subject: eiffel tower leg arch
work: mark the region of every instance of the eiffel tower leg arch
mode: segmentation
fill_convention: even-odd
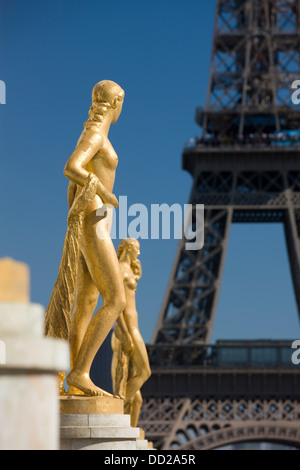
[[[170,449],[178,451],[210,450],[221,447],[239,443],[260,442],[269,442],[300,449],[300,433],[299,428],[292,423],[280,422],[263,421],[252,421],[241,423],[236,422],[230,424],[206,422],[199,423],[190,423],[183,427],[182,425],[175,430],[175,435],[166,441],[164,450]]]
[[[185,246],[186,240],[182,239],[179,245],[163,304],[152,342],[157,344],[208,343],[212,329],[219,296],[229,234],[233,210],[228,206],[205,206],[204,215],[204,246],[199,251],[186,250]],[[195,201],[194,197],[190,198]]]

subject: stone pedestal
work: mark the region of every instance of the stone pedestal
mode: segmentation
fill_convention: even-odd
[[[144,433],[138,428],[134,428],[130,426],[130,415],[123,415],[123,400],[112,398],[91,397],[75,395],[61,397],[61,426],[60,430],[61,442],[61,450],[149,450],[148,442],[145,438]]]
[[[137,441],[137,450],[148,450],[153,449],[153,443],[146,440],[145,436],[145,432],[141,429],[140,430],[140,435],[138,440]]]
[[[139,436],[139,429],[130,427],[130,415],[108,414],[83,414],[81,415],[61,415],[61,450],[137,450],[136,443]]]
[[[10,258],[0,258],[0,302],[17,302],[30,303],[30,276],[29,267],[24,263],[14,260]]]
[[[2,302],[0,306],[0,341],[1,345],[0,368],[0,450],[59,450],[59,402],[57,373],[61,370],[67,370],[69,366],[69,357],[68,346],[65,341],[51,339],[43,337],[43,324],[44,312],[43,307],[37,304],[28,303]]]

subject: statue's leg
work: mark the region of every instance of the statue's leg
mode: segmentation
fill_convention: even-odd
[[[132,337],[134,345],[134,350],[131,359],[134,364],[135,368],[135,375],[130,378],[127,383],[126,394],[126,400],[130,401],[140,389],[144,383],[148,380],[151,374],[147,350],[144,342],[142,337],[140,333],[137,329],[133,329],[130,333]]]
[[[111,368],[111,373],[113,388],[113,392],[114,396],[118,397],[125,400],[126,386],[127,378],[128,372],[127,374],[128,366],[128,357],[124,353],[122,349],[122,345],[121,341],[117,338],[115,334],[113,334],[112,339],[112,344],[113,354]]]
[[[133,427],[137,427],[141,409],[143,401],[142,397],[141,392],[139,389],[135,394],[131,400],[125,400],[124,407],[124,414],[130,414],[131,418],[131,426]],[[132,360],[130,360],[129,370],[128,375],[128,380],[133,377],[137,376],[137,371],[135,366]]]
[[[89,323],[96,308],[99,296],[99,292],[92,279],[89,272],[84,258],[82,254],[80,254],[78,266],[76,285],[76,293],[73,312],[71,318],[71,324],[69,336],[70,350],[71,370],[74,368],[82,342],[84,336]]]
[[[116,371],[118,366],[119,356],[120,341],[119,341],[116,336],[114,332],[112,335],[111,342],[112,352],[111,373],[113,391],[114,395],[117,388],[117,376]]]
[[[73,369],[67,378],[67,383],[78,388],[87,394],[94,395],[110,395],[94,385],[89,376],[92,363],[96,354],[119,316],[125,308],[125,294],[117,257],[114,246],[110,238],[104,239],[99,239],[94,231],[90,230],[87,237],[82,240],[82,249],[89,272],[93,281],[101,295],[103,300],[103,305],[94,315],[90,321],[83,338],[79,352]]]
[[[138,391],[134,396],[131,402],[130,412],[131,418],[131,426],[133,427],[137,427],[141,409],[143,401],[142,396],[140,391]],[[126,404],[125,406],[125,411],[126,409]]]

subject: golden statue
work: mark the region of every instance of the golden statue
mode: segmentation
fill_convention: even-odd
[[[124,350],[124,334],[117,322],[112,337],[113,358],[112,363],[112,372],[113,394],[125,400],[125,413],[131,415],[131,425],[137,427],[142,401],[142,396],[140,390],[142,386],[149,378],[151,374],[147,350],[139,330],[135,295],[137,287],[137,283],[142,274],[141,265],[138,256],[140,252],[139,244],[137,240],[128,238],[122,241],[119,246],[117,254],[125,290],[126,300],[126,307],[122,315],[123,317],[133,342],[133,351]]]
[[[70,346],[70,372],[66,380],[69,386],[69,393],[81,393],[94,396],[112,396],[92,383],[90,376],[90,369],[95,356],[115,322],[117,321],[122,332],[125,349],[130,352],[132,345],[131,339],[124,321],[120,314],[124,311],[126,301],[124,287],[117,255],[109,233],[108,213],[119,205],[113,189],[118,158],[108,138],[108,134],[111,124],[116,123],[121,112],[124,98],[124,91],[114,82],[106,80],[96,84],[92,93],[92,106],[75,150],[68,160],[63,173],[70,181],[68,191],[68,201],[69,207],[68,224],[58,276],[46,311],[44,328],[46,336],[68,339]],[[100,292],[103,302],[101,307],[94,315]],[[65,372],[61,372],[60,379],[61,393],[64,393],[63,384]]]

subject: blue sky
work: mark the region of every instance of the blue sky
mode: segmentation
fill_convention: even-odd
[[[115,189],[115,195],[127,195],[128,204],[187,203],[192,183],[192,177],[181,169],[181,155],[184,144],[201,131],[194,121],[195,106],[205,104],[212,46],[215,0],[155,0],[151,1],[53,0],[0,0],[0,79],[5,81],[7,89],[7,104],[0,107],[0,228],[0,257],[9,256],[29,264],[31,271],[31,299],[46,307],[56,278],[66,229],[67,211],[67,181],[63,174],[63,168],[76,143],[88,114],[93,84],[103,79],[112,79],[124,88],[126,95],[122,114],[117,124],[111,128],[110,139],[119,157]],[[282,225],[240,225],[236,224],[232,226],[220,298],[212,340],[224,338],[296,338],[300,336],[298,319]],[[143,275],[136,294],[141,330],[146,342],[151,339],[167,285],[178,240],[141,240],[141,256]]]

